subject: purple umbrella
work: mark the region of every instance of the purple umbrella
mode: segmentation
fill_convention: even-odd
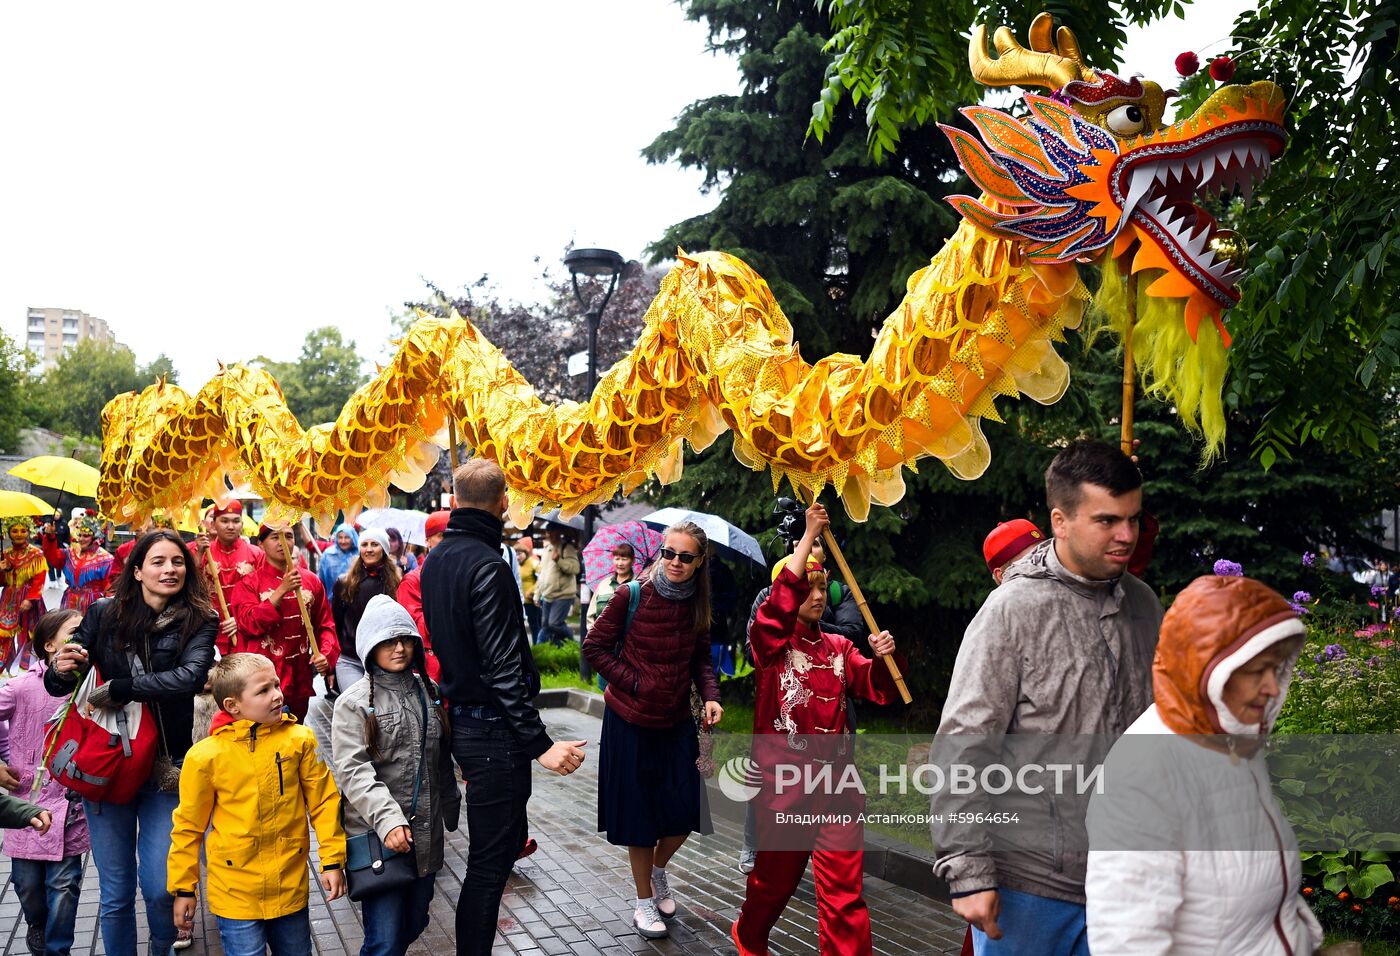
[[[638,521],[629,521],[618,524],[605,526],[598,530],[583,551],[585,575],[589,587],[596,589],[599,583],[613,572],[612,551],[617,544],[624,543],[631,545],[635,555],[635,568],[639,572],[655,559],[665,539],[662,534]]]

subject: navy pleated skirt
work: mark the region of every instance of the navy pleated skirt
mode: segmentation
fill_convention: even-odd
[[[607,707],[603,721],[599,758],[598,830],[605,833],[609,843],[620,846],[654,846],[662,837],[686,835],[693,832],[705,835],[713,833],[704,782],[695,764],[699,754],[696,725],[691,717],[670,728],[648,728],[628,723]]]

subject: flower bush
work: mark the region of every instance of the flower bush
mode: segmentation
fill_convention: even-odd
[[[1305,876],[1302,892],[1324,927],[1346,938],[1358,938],[1396,940],[1400,938],[1400,896],[1390,891],[1374,894],[1368,899],[1359,899],[1344,890],[1336,893],[1325,890],[1318,875]]]
[[[1284,734],[1373,734],[1400,733],[1400,652],[1389,628],[1383,625],[1357,629],[1349,625],[1323,622],[1314,614],[1309,621],[1308,636],[1275,731]]]
[[[1303,845],[1347,847],[1323,852],[1303,852],[1304,894],[1325,928],[1348,937],[1400,940],[1400,853],[1394,852],[1397,834],[1368,831],[1365,820],[1393,816],[1378,809],[1394,805],[1388,777],[1368,768],[1360,757],[1352,761],[1336,754],[1340,740],[1323,746],[1332,755],[1325,759],[1303,759],[1293,764],[1276,754],[1270,760],[1283,806]],[[1316,556],[1305,552],[1302,564],[1311,588],[1296,590],[1290,603],[1307,624],[1307,634],[1275,733],[1314,735],[1400,734],[1400,655],[1392,622],[1372,620],[1381,611],[1342,597],[1332,576],[1315,568]],[[1332,812],[1339,801],[1352,809],[1343,815]],[[1382,602],[1385,594],[1372,594],[1373,601]],[[1314,797],[1325,792],[1325,803]]]

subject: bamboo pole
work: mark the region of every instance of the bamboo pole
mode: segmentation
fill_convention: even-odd
[[[449,429],[449,454],[450,466],[454,476],[459,464],[458,447],[458,443],[455,419],[449,415],[448,425]]]
[[[318,662],[325,660],[316,640],[315,633],[300,585],[295,590],[296,599],[306,637],[308,654],[313,667],[319,671]],[[284,553],[284,560],[289,568],[296,568],[295,559],[294,538],[289,528],[277,532],[283,543]],[[328,688],[334,685],[334,675],[330,674],[325,676]]]
[[[1135,274],[1128,278],[1128,316],[1123,338],[1124,359],[1122,387],[1121,438],[1120,446],[1123,453],[1131,458],[1134,454],[1133,448],[1135,384],[1135,363],[1132,345],[1132,337],[1136,321],[1137,307],[1137,278]]]
[[[205,551],[205,572],[211,578],[222,616],[221,620],[229,619],[231,615],[222,587],[217,563],[212,557],[212,540]]]
[[[863,594],[829,526],[823,533],[823,540],[827,551],[835,561],[857,604],[859,610],[871,634],[878,634],[882,631],[876,622]],[[905,704],[912,704],[912,698],[899,667],[892,655],[887,655],[883,658]],[[815,495],[810,495],[808,505],[815,501]]]

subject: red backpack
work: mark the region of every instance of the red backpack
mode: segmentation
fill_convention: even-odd
[[[154,716],[145,703],[133,703],[115,710],[107,710],[104,717],[115,729],[108,729],[88,715],[87,696],[102,680],[94,667],[51,720],[45,736],[44,764],[53,778],[89,801],[116,804],[129,803],[150,777],[157,750],[157,730]],[[138,714],[137,731],[133,737],[128,727]]]

